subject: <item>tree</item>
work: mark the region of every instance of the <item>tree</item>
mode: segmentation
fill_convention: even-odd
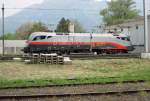
[[[4,36],[5,41],[6,40],[15,40],[16,39],[15,36],[16,36],[15,33],[5,33]],[[3,34],[1,37],[0,35],[0,40],[2,40],[3,38]]]
[[[103,20],[104,22],[107,26],[111,25],[118,24],[122,23],[126,20],[132,19],[137,17],[138,15],[138,11],[139,10],[135,9],[135,2],[132,0],[110,0],[112,1],[108,2],[108,7],[104,9],[100,12],[100,16],[101,15],[103,16]]]
[[[86,32],[82,25],[76,20],[75,20],[71,22],[75,23],[74,24],[74,28],[76,29],[74,29],[75,33],[85,33]]]
[[[40,22],[29,22],[22,24],[16,31],[16,39],[28,39],[29,35],[34,32],[39,32],[40,31],[45,32],[50,31],[47,29],[49,28],[45,26],[44,23]]]
[[[70,22],[70,20],[69,19],[65,19],[64,16],[59,22],[56,29],[56,32],[60,32],[69,33],[68,27]]]
[[[66,19],[63,17],[59,22],[56,29],[56,32],[60,32],[69,33],[69,24],[72,23],[74,24],[74,29],[75,33],[82,33],[86,32],[80,23],[76,20],[72,20],[72,21],[68,19]]]

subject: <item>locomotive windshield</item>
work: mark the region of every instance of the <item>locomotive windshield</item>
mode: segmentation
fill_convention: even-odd
[[[121,40],[130,41],[130,38],[128,37],[116,37]]]
[[[35,36],[37,37],[33,38],[33,41],[42,40],[43,40],[47,37],[45,36],[41,35],[43,36]]]

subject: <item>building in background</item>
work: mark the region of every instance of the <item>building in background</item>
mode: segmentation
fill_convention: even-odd
[[[74,33],[75,31],[75,27],[74,23],[70,21],[68,28],[70,33]]]
[[[145,37],[144,32],[144,17],[141,16],[135,19],[129,20],[121,24],[114,25],[105,27],[104,30],[105,32],[114,31],[121,32],[127,35],[129,35],[132,43],[135,47],[135,52],[142,53],[140,52],[144,52]],[[150,14],[148,17],[148,32],[150,36]],[[149,44],[150,46],[150,42],[149,40]]]
[[[138,46],[144,46],[144,17],[138,17],[138,18],[126,21],[125,23],[115,25],[106,27],[105,30],[106,31],[119,31],[130,36],[131,40],[133,45]],[[148,31],[150,35],[150,16],[149,14],[148,19],[149,31]]]

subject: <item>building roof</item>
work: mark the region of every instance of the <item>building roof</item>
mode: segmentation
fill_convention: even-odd
[[[142,25],[144,25],[144,17],[142,16],[140,16],[134,19],[127,20],[123,23],[122,24],[118,24],[110,26],[105,27],[105,30],[110,29],[114,29],[119,27],[122,28],[129,28],[133,26]],[[150,20],[150,15],[148,15],[148,20]]]

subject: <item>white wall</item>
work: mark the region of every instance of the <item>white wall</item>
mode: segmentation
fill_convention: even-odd
[[[149,41],[149,53],[150,51],[150,19],[148,19],[148,27],[149,39],[148,37]]]
[[[144,45],[144,26],[142,25],[138,25],[138,29],[135,28],[137,27],[131,27],[129,31],[130,31],[130,35],[132,44],[135,45]]]
[[[24,53],[20,50],[24,48],[23,47],[27,46],[26,45],[26,40],[6,40],[4,41],[5,45],[4,43],[5,51],[5,53],[8,54],[21,54]],[[2,54],[2,48],[3,50],[2,46],[3,48],[2,41],[2,40],[0,40],[0,54]]]

